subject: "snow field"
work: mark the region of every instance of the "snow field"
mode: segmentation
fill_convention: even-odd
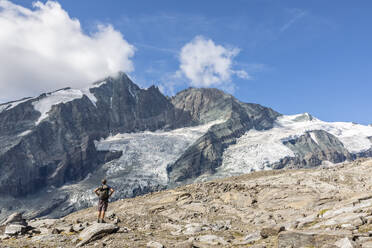
[[[292,151],[283,144],[284,141],[291,140],[301,136],[310,131],[319,130],[323,130],[337,137],[343,144],[350,153],[358,153],[367,150],[371,148],[371,143],[368,137],[372,136],[372,127],[358,124],[343,122],[325,122],[315,118],[306,113],[295,115],[285,115],[278,118],[273,128],[268,130],[259,131],[255,130],[250,130],[237,140],[236,144],[229,146],[225,151],[223,155],[223,161],[222,166],[218,169],[217,174],[223,176],[241,174],[259,170],[267,170],[271,169],[271,165],[276,162],[285,157],[294,157],[295,155]],[[316,144],[318,141],[313,133],[309,134]]]

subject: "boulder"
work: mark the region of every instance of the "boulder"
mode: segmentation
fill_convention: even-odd
[[[246,243],[248,244],[252,244],[257,241],[261,239],[261,235],[260,232],[253,232],[255,233],[251,233],[247,235],[244,239],[244,241],[248,242]]]
[[[357,227],[363,225],[364,223],[362,218],[366,216],[366,213],[352,213],[347,212],[336,216],[332,216],[332,217],[324,221],[318,223],[312,226],[311,229],[317,229],[323,226],[333,226],[345,224],[349,224],[355,227]]]
[[[5,240],[10,238],[10,236],[8,235],[0,235],[0,240]]]
[[[279,234],[281,232],[285,230],[285,227],[283,226],[275,226],[273,227],[269,227],[263,228],[260,232],[261,237],[265,239],[266,238],[270,237],[271,236],[275,236]]]
[[[78,224],[73,225],[73,231],[76,232],[82,232],[80,231],[84,230],[85,227],[82,225],[82,223]]]
[[[23,219],[22,214],[22,213],[17,212],[15,213],[14,213],[7,218],[3,224],[4,225],[13,224],[17,224],[25,226],[27,226],[27,222]]]
[[[192,224],[188,224],[185,226],[185,230],[182,232],[186,235],[192,235],[199,232],[203,231],[203,225],[199,223],[190,223]]]
[[[348,238],[344,238],[339,240],[334,244],[339,248],[353,248],[355,247],[355,243]]]
[[[278,248],[297,247],[312,247],[335,246],[335,242],[339,240],[348,236],[348,232],[327,231],[321,232],[292,232],[286,231],[280,233],[278,237]]]
[[[161,243],[154,241],[149,241],[146,246],[149,248],[164,248],[164,247]]]
[[[40,242],[66,242],[67,240],[67,238],[65,236],[56,234],[47,234],[45,235],[39,235],[31,238],[31,241],[35,243]]]
[[[43,219],[41,220],[30,221],[29,223],[29,227],[30,226],[34,228],[38,228],[45,227],[49,228],[54,225],[55,225],[58,220],[59,219]]]
[[[214,235],[202,235],[204,236],[199,236],[196,240],[202,243],[208,244],[211,245],[227,245],[228,243],[221,237]]]
[[[27,232],[27,227],[23,225],[15,224],[8,224],[5,229],[4,235],[14,236],[21,235]]]
[[[193,248],[196,246],[193,246],[193,241],[187,240],[176,244],[175,245],[174,247],[177,248]]]
[[[77,247],[79,247],[101,238],[109,234],[117,232],[119,229],[119,227],[113,224],[101,223],[96,223],[86,228],[85,230],[80,233],[79,237],[81,241],[82,242],[78,243]]]
[[[62,224],[64,225],[59,225],[55,227],[61,232],[68,233],[74,232],[74,229],[72,224]]]
[[[362,248],[372,248],[372,241],[366,241],[368,242],[363,242],[362,244]]]

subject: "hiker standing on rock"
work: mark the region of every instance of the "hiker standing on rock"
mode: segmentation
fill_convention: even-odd
[[[105,213],[107,209],[108,205],[108,201],[111,196],[114,192],[114,189],[106,184],[107,183],[106,179],[103,179],[102,181],[102,185],[94,190],[94,193],[99,197],[98,210],[98,223],[105,223],[104,219]]]

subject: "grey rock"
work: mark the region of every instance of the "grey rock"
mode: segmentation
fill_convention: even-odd
[[[203,231],[203,225],[199,223],[190,223],[192,224],[187,224],[184,229],[183,234],[188,235],[192,235],[197,233]]]
[[[117,217],[116,217],[113,222],[115,224],[116,224],[120,223],[120,219]]]
[[[271,236],[275,236],[279,234],[280,232],[285,231],[285,227],[283,226],[276,226],[272,227],[266,227],[262,229],[261,229],[260,233],[261,237],[265,239],[266,238],[270,237]]]
[[[57,225],[56,227],[60,232],[69,233],[74,232],[74,228],[73,225],[69,224],[65,224],[63,225]]]
[[[85,227],[84,227],[82,223],[78,224],[73,225],[73,228],[72,228],[74,232],[79,232],[83,230],[84,230]]]
[[[22,213],[17,212],[15,213],[14,213],[8,217],[2,225],[15,224],[17,224],[27,226],[27,222],[23,219],[22,214]]]
[[[41,220],[35,220],[31,221],[27,224],[30,224],[28,225],[34,228],[46,227],[49,228],[56,224],[56,221],[57,223],[58,219],[43,219]]]
[[[261,235],[260,232],[253,232],[255,233],[251,233],[246,236],[245,235],[244,241],[248,242],[247,243],[247,244],[251,244],[261,239]]]
[[[185,240],[187,241],[180,242],[175,244],[174,247],[177,248],[193,248],[196,246],[193,246],[193,241]]]
[[[162,248],[165,246],[160,243],[156,241],[150,241],[145,245],[149,248]]]
[[[5,235],[0,235],[0,240],[6,240],[11,238],[11,236],[7,235],[3,234]]]
[[[339,240],[334,244],[338,247],[341,248],[353,248],[355,247],[355,243],[348,238],[344,238]]]
[[[116,232],[121,233],[127,233],[131,230],[129,228],[125,227],[120,227],[118,231]]]
[[[367,241],[362,243],[361,246],[363,248],[372,248],[372,239],[371,241]]]
[[[90,226],[80,233],[79,237],[82,241],[76,246],[79,247],[101,238],[107,235],[118,231],[119,227],[113,224],[101,223],[96,223]]]
[[[196,240],[202,243],[203,243],[211,245],[227,245],[228,243],[221,237],[214,235],[204,235],[197,237]]]
[[[31,238],[31,241],[36,242],[64,242],[68,239],[67,238],[61,235],[55,234],[48,234],[44,235],[39,235]]]
[[[5,230],[4,234],[7,235],[14,236],[21,235],[27,232],[27,227],[23,225],[15,224],[8,224],[5,229]]]
[[[348,233],[342,232],[335,232],[331,231],[317,232],[316,231],[312,232],[290,232],[286,231],[282,232],[278,235],[278,248],[297,247],[318,247],[329,246],[334,245],[339,240],[346,237]]]

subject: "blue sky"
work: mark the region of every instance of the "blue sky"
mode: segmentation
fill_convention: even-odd
[[[234,52],[229,58],[231,68],[227,83],[210,84],[210,86],[229,90],[240,101],[257,103],[270,107],[283,114],[291,114],[307,112],[325,121],[350,121],[366,124],[372,123],[372,104],[370,96],[372,91],[372,70],[371,55],[372,35],[371,31],[372,17],[371,13],[372,1],[324,1],[320,0],[308,1],[270,0],[198,1],[150,0],[124,1],[60,0],[59,4],[70,17],[79,20],[84,33],[88,35],[95,32],[99,24],[110,25],[123,36],[126,42],[135,47],[134,54],[129,56],[134,69],[129,73],[135,82],[144,88],[152,84],[159,85],[168,95],[198,83],[190,84],[191,77],[175,75],[180,71],[180,52],[187,44],[196,43],[195,37],[202,37],[202,41],[211,41],[215,45]],[[18,0],[11,3],[33,9],[31,1]],[[12,92],[5,96],[0,96],[0,100],[11,100]],[[237,71],[245,72],[248,76],[238,76]]]

